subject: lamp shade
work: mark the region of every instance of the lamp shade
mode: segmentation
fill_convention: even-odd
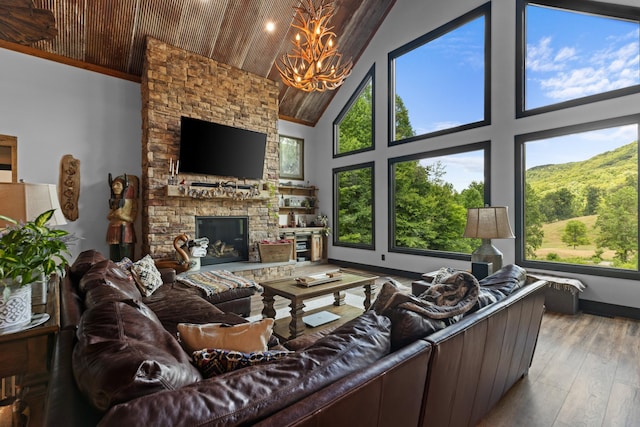
[[[2,215],[22,222],[34,220],[40,214],[51,209],[56,209],[53,215],[48,224],[51,226],[67,224],[58,200],[56,186],[52,184],[42,184],[24,183],[0,183],[0,215]],[[0,228],[6,227],[8,223],[0,220]]]
[[[511,228],[508,217],[508,208],[505,206],[495,206],[493,207],[469,208],[467,212],[467,222],[463,237],[472,238],[490,239],[503,238],[515,238]]]

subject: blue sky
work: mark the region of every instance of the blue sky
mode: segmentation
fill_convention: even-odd
[[[529,5],[527,9],[526,108],[534,108],[633,85],[640,84],[640,32],[638,23]],[[483,119],[483,46],[484,18],[478,18],[420,47],[396,60],[396,91],[402,98],[409,111],[411,123],[417,135]],[[582,160],[637,140],[638,132],[637,126],[624,126],[617,128],[552,139],[527,145],[527,168],[538,165]],[[455,175],[468,177],[457,182],[452,175],[444,178],[460,190],[473,180],[481,180],[482,159],[479,154],[464,153],[444,161],[448,170],[455,171]],[[434,98],[438,102],[424,102]]]

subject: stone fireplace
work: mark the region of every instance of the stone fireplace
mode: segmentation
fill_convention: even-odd
[[[249,261],[248,221],[248,217],[244,216],[238,217],[233,217],[205,216],[205,217],[195,217],[196,230],[195,234],[197,238],[207,237],[209,241],[209,245],[207,249],[207,255],[201,258],[201,265],[209,265],[243,261]]]
[[[142,105],[142,150],[141,211],[142,215],[141,250],[156,259],[174,256],[173,240],[183,232],[192,238],[201,234],[196,218],[213,217],[251,218],[242,230],[246,234],[246,248],[242,248],[240,256],[254,266],[254,277],[275,277],[287,274],[283,271],[260,272],[260,264],[251,263],[259,260],[256,243],[264,239],[275,239],[278,234],[278,198],[275,192],[264,191],[270,196],[255,198],[196,198],[183,194],[170,193],[168,183],[170,161],[176,162],[180,149],[180,120],[182,115],[267,134],[263,180],[242,180],[231,177],[179,174],[178,181],[187,186],[194,182],[216,183],[222,181],[235,181],[239,184],[277,187],[279,174],[278,107],[278,85],[274,81],[172,46],[152,38],[147,38],[144,69],[141,83]],[[220,238],[213,237],[210,245]],[[228,237],[235,242],[236,237]],[[244,243],[245,237],[239,237]]]

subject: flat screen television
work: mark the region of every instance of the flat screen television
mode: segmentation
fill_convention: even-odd
[[[209,175],[261,180],[263,176],[264,163],[266,146],[266,134],[182,116],[181,121],[180,152],[180,163],[179,172],[186,173]]]

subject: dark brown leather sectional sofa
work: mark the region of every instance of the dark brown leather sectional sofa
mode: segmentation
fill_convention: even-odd
[[[100,302],[89,307],[85,303],[92,299],[89,285],[81,292],[77,286],[82,276],[77,261],[63,281],[61,293],[61,330],[57,337],[52,364],[52,376],[46,404],[45,426],[139,425],[152,426],[230,426],[234,425],[283,426],[474,426],[512,385],[527,373],[534,351],[544,307],[544,282],[535,282],[518,289],[504,299],[465,316],[457,323],[392,350],[392,325],[390,319],[371,310],[307,346],[279,360],[234,371],[207,379],[189,380],[194,371],[187,369],[187,385],[168,384],[163,370],[176,368],[152,362],[166,360],[166,351],[181,359],[172,340],[178,322],[204,323],[211,322],[237,323],[246,321],[239,316],[222,312],[196,295],[169,288],[164,299],[119,298],[120,289],[107,293],[101,287]],[[126,366],[129,346],[135,347],[149,336],[154,338],[146,362],[156,368],[155,374],[123,381],[103,366],[117,360]],[[109,341],[100,352],[84,353],[77,348],[78,336]],[[103,261],[99,268],[108,287],[115,283],[109,262]],[[104,331],[91,318],[108,319],[115,333]],[[96,410],[96,402],[105,406],[107,411]],[[144,342],[138,348],[147,348]]]

